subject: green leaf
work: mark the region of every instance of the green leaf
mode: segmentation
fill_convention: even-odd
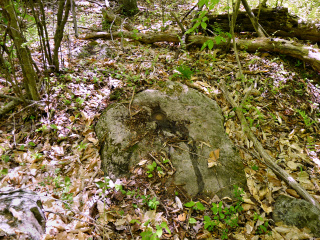
[[[208,47],[211,51],[212,47],[213,49],[214,43],[212,40],[209,40],[208,43]]]
[[[203,48],[204,50],[207,45],[208,45],[208,41],[207,41],[202,45],[201,50],[202,52]]]
[[[166,222],[162,222],[160,226],[163,228],[165,228],[168,233],[171,234],[171,232],[169,228],[168,227]]]
[[[197,202],[195,207],[197,210],[201,210],[202,211],[206,210],[206,209],[201,202]]]
[[[217,215],[218,211],[218,207],[216,203],[212,203],[212,207],[213,206],[211,209],[214,215]]]
[[[70,185],[71,181],[69,177],[67,175],[65,178],[65,183],[66,185]]]
[[[192,218],[190,218],[189,221],[190,224],[194,224],[197,223],[196,219]]]
[[[136,224],[141,224],[141,222],[140,221],[136,219],[132,219],[130,222],[131,224],[138,223]]]
[[[201,27],[204,29],[206,29],[207,25],[205,22],[201,22]]]
[[[0,171],[0,175],[4,175],[8,174],[8,169],[3,169]]]
[[[189,207],[189,208],[194,206],[195,204],[195,202],[191,201],[189,202],[184,204],[185,207]]]
[[[159,237],[161,237],[163,232],[161,228],[156,230],[156,235]],[[157,225],[157,227],[158,227],[158,226]]]

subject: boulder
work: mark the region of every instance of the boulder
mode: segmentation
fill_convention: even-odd
[[[310,203],[306,201],[301,199],[297,199],[284,195],[280,195],[275,202],[273,214],[273,219],[275,223],[282,222],[290,226],[295,226],[299,228],[309,228],[315,237],[320,237],[320,210]]]
[[[40,199],[36,193],[30,191],[20,190],[15,190],[13,191],[8,191],[0,192],[0,230],[1,234],[0,238],[4,236],[4,239],[25,239],[40,240],[42,235],[45,233],[45,217],[42,211],[42,205]]]
[[[216,102],[196,90],[175,82],[167,82],[157,89],[150,89],[136,94],[131,104],[117,103],[109,106],[101,116],[95,127],[96,133],[101,144],[102,170],[112,178],[128,176],[131,170],[143,159],[151,159],[150,152],[155,156],[161,155],[170,159],[176,171],[172,176],[174,184],[184,187],[191,197],[201,194],[212,196],[216,194],[221,197],[228,196],[233,197],[233,185],[244,188],[246,184],[246,179],[242,162],[236,149],[228,137],[223,127],[224,119],[220,108]]]

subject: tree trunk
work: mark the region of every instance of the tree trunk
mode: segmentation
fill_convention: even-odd
[[[0,3],[4,16],[8,19],[8,24],[7,29],[10,36],[14,43],[19,61],[21,66],[24,77],[24,84],[27,95],[30,99],[39,100],[40,98],[36,85],[38,78],[36,73],[33,67],[33,63],[30,51],[26,45],[26,41],[21,31],[16,17],[16,13],[11,1],[9,0],[1,0]]]
[[[60,67],[59,62],[59,50],[63,36],[64,28],[67,21],[71,6],[70,0],[59,0],[59,6],[57,16],[57,25],[54,37],[54,42],[55,44],[53,54],[53,63],[56,69],[56,71],[59,71]]]
[[[123,9],[124,13],[128,16],[132,16],[139,12],[139,10],[137,6],[137,0],[123,0],[119,1],[121,2]]]
[[[265,35],[262,28],[255,17],[247,1],[246,0],[242,0],[242,3],[245,8],[251,22],[253,26],[259,37],[265,37]]]

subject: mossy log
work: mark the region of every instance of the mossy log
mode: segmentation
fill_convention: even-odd
[[[261,10],[257,9],[252,9],[253,13],[257,18],[259,23],[270,36],[290,37],[293,38],[293,37],[304,40],[309,40],[313,42],[320,42],[320,24],[308,23],[303,21],[296,16],[292,15],[288,12],[288,8],[261,8]],[[220,15],[208,15],[209,20],[208,27],[209,29],[213,30],[213,28],[218,26],[222,31],[226,32],[230,31],[229,25],[228,14],[222,14]],[[235,32],[255,32],[254,28],[246,12],[238,12],[237,20],[235,28]]]
[[[258,51],[263,52],[274,52],[284,54],[288,56],[296,58],[305,62],[311,65],[316,71],[320,72],[320,51],[318,48],[314,48],[310,46],[306,46],[295,42],[276,38],[258,38],[256,39],[246,40],[240,39],[236,39],[237,48],[244,50],[248,52],[254,52]],[[123,37],[135,40],[144,43],[149,44],[157,42],[174,42],[179,43],[182,36],[180,33],[152,33],[148,34],[129,32],[126,31],[122,32],[116,32],[111,34],[106,32],[90,33],[80,39],[86,40],[102,38],[100,39],[114,39]],[[193,35],[188,38],[187,42],[192,44],[202,46],[207,40],[211,40],[215,41],[214,37],[210,37],[199,35]],[[225,49],[225,43],[223,42],[213,47]]]

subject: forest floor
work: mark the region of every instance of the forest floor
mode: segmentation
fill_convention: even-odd
[[[125,39],[87,41],[76,39],[70,23],[62,49],[64,69],[61,73],[44,80],[41,87],[42,103],[39,107],[29,106],[20,107],[0,120],[1,164],[0,189],[20,188],[33,190],[40,195],[47,219],[46,234],[43,239],[140,239],[155,239],[155,235],[163,239],[222,239],[226,237],[233,239],[311,239],[307,230],[275,225],[271,219],[274,201],[281,193],[299,198],[298,194],[277,177],[263,163],[252,143],[243,133],[239,120],[219,88],[219,79],[225,79],[229,91],[236,102],[240,103],[250,87],[260,90],[260,95],[249,97],[242,108],[251,129],[270,155],[316,199],[320,202],[320,75],[310,67],[297,60],[279,54],[263,53],[250,54],[243,51],[239,52],[245,78],[236,78],[238,68],[234,53],[224,53],[218,50],[201,50],[192,46],[186,51],[179,51],[179,45],[165,42],[148,45]],[[226,210],[231,200],[214,198],[211,202],[200,199],[189,199],[181,189],[177,189],[176,194],[169,196],[163,188],[167,173],[154,172],[153,177],[148,177],[151,161],[136,167],[131,179],[119,179],[115,183],[104,177],[100,167],[99,144],[94,131],[94,126],[103,110],[114,102],[129,100],[133,94],[168,80],[192,83],[217,101],[224,114],[226,132],[238,149],[245,165],[248,187],[238,200],[244,209],[239,213],[233,212],[229,216],[238,220],[235,225],[227,224],[222,217],[215,227],[204,221],[204,215],[212,215],[212,205],[221,202]],[[146,3],[139,8],[142,12],[134,23],[139,31],[152,31],[164,28],[166,32],[178,27],[168,20],[163,26],[161,5],[150,5]],[[101,7],[93,2],[78,2],[78,16],[81,35],[103,26]],[[173,10],[190,9],[189,5],[175,3],[170,6]],[[41,62],[41,55],[34,47],[32,53],[36,62]],[[1,82],[1,93],[10,94],[10,88]]]

